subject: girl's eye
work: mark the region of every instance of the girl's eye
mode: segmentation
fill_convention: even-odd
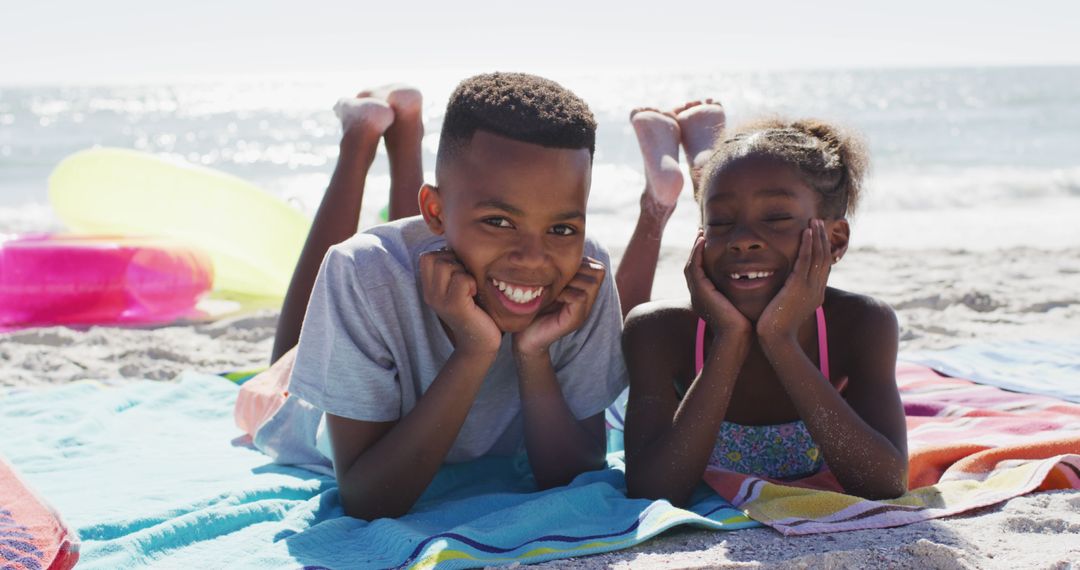
[[[789,221],[794,219],[792,216],[784,214],[778,214],[776,215],[767,216],[765,219],[766,222],[773,223]]]
[[[494,227],[503,228],[511,228],[514,226],[506,218],[500,217],[493,217],[489,218],[484,218],[483,223],[490,225]]]
[[[576,234],[577,232],[576,228],[568,225],[563,224],[559,224],[551,228],[550,232],[560,236],[571,236]]]
[[[734,223],[730,221],[722,219],[717,219],[715,220],[709,220],[707,225],[711,227],[724,228],[732,225]]]

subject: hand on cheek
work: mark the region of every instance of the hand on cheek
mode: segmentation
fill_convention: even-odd
[[[710,280],[704,270],[704,247],[705,241],[702,230],[699,232],[690,257],[684,269],[684,273],[691,296],[693,309],[710,327],[717,336],[727,333],[747,334],[751,331],[750,322]]]
[[[824,221],[820,219],[812,219],[807,229],[803,230],[798,254],[793,268],[782,288],[765,309],[757,323],[758,336],[796,335],[800,325],[823,303],[825,291],[831,267],[831,247],[826,233]]]
[[[546,352],[551,345],[560,338],[578,329],[588,317],[605,277],[606,269],[602,263],[589,257],[584,257],[576,274],[560,293],[550,310],[538,316],[524,331],[515,334],[513,338],[515,351],[522,354],[540,354]]]
[[[442,250],[423,253],[420,257],[420,273],[423,296],[425,301],[453,333],[455,349],[479,353],[495,353],[501,343],[502,332],[488,314],[476,304],[477,286],[475,278],[469,274],[451,250]]]

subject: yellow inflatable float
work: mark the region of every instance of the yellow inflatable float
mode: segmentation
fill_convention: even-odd
[[[283,298],[310,225],[310,219],[280,199],[241,179],[215,170],[183,163],[176,163],[139,151],[110,148],[97,148],[73,154],[62,161],[51,174],[49,181],[49,198],[60,220],[75,232],[169,237],[194,245],[208,252],[214,264],[214,291],[227,296]]]

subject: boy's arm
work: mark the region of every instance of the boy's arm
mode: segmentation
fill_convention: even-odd
[[[553,311],[539,317],[524,331],[513,336],[513,350],[519,376],[519,387],[523,412],[526,449],[535,478],[541,488],[565,485],[580,473],[601,468],[604,464],[606,442],[604,436],[603,410],[579,420],[572,409],[557,378],[550,354],[550,347],[561,338],[578,330],[588,321],[593,311],[615,311],[610,315],[595,315],[590,326],[605,318],[614,319],[616,331],[621,320],[611,283],[605,282],[606,268],[600,261],[585,256],[574,277],[560,294]],[[593,384],[587,391],[595,401],[599,392],[607,392],[608,379],[597,375],[579,379],[581,371],[572,366],[561,373],[575,375],[564,380],[571,384],[584,383]],[[583,353],[576,358],[591,358],[592,362],[601,366],[608,364],[612,351],[610,346],[579,347]],[[608,294],[600,305],[595,302],[603,286]],[[618,354],[618,333],[613,336],[614,353]],[[590,338],[592,330],[584,330],[583,337]],[[620,369],[607,371],[618,375]],[[589,355],[590,348],[598,352]]]
[[[427,487],[444,460],[455,440],[501,344],[502,333],[488,315],[475,305],[476,283],[450,250],[423,253],[420,257],[420,278],[424,302],[436,312],[455,340],[453,353],[414,407],[402,418],[392,421],[360,421],[329,412],[327,416],[340,494],[347,515],[368,519],[405,515]],[[309,312],[308,318],[339,319],[342,304],[363,296],[345,287],[339,287],[338,300],[333,304],[324,303],[322,294],[316,297],[321,311]],[[338,397],[379,398],[386,395],[369,386],[366,392],[348,393],[343,389],[336,393]],[[352,336],[363,335],[367,328],[351,322],[340,326],[353,328]],[[336,409],[334,402],[325,402],[324,410]],[[336,274],[337,263],[327,272]],[[306,346],[302,340],[300,351]]]
[[[527,355],[516,352],[515,356],[520,379],[519,383],[524,419],[524,431],[527,454],[538,486],[543,489],[567,484],[582,472],[603,468],[605,461],[604,412],[579,420],[575,418],[566,401],[556,377],[548,351],[541,354]]]
[[[327,414],[327,426],[330,434],[341,501],[347,515],[367,520],[385,517],[397,517],[407,513],[435,476],[457,436],[488,370],[495,358],[495,352],[475,353],[456,349],[428,389],[409,413],[396,422],[365,422]]]

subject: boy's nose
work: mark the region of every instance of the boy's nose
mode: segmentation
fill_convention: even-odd
[[[543,239],[539,237],[522,235],[518,238],[515,243],[510,255],[510,260],[514,263],[521,266],[532,267],[542,265],[546,256],[543,245]]]
[[[743,251],[763,248],[764,244],[763,240],[749,228],[744,226],[735,226],[729,234],[728,244],[728,248],[733,251]]]

